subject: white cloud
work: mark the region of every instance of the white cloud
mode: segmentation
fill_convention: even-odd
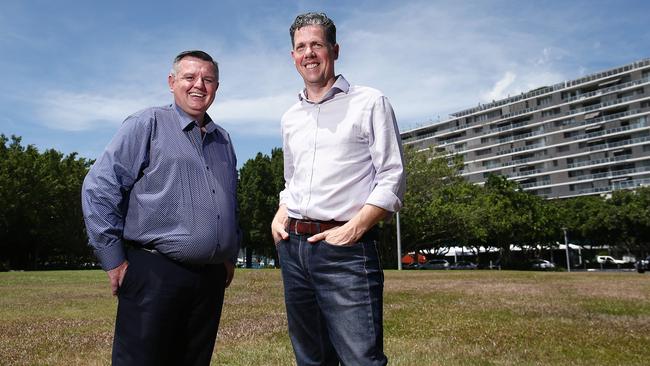
[[[338,71],[350,76],[351,82],[374,86],[385,92],[392,101],[403,129],[428,120],[445,119],[450,113],[474,106],[479,102],[486,102],[565,80],[564,74],[557,69],[557,61],[562,59],[564,51],[552,43],[544,33],[530,28],[521,22],[508,22],[506,17],[491,10],[489,4],[411,2],[380,13],[364,13],[349,19],[339,26],[341,53]]]
[[[146,106],[161,104],[160,102],[156,103],[156,98],[145,97],[126,94],[114,97],[92,93],[77,93],[62,90],[46,92],[43,96],[35,112],[40,121],[49,128],[70,131],[82,131],[108,124],[118,125],[130,114],[142,109]]]
[[[351,11],[339,20],[332,14],[337,24],[341,52],[336,71],[344,74],[351,83],[373,86],[383,91],[390,98],[402,127],[440,117],[444,119],[450,113],[489,101],[565,80],[563,73],[555,68],[565,51],[548,40],[542,32],[532,31],[525,23],[505,22],[503,15],[490,10],[488,5],[447,2],[407,2],[398,7],[373,11]],[[225,49],[210,41],[210,34],[169,41],[165,47],[182,45],[188,39],[211,50],[216,48],[221,69],[221,85],[210,113],[216,120],[230,128],[242,130],[249,136],[278,134],[278,122],[281,115],[295,100],[296,93],[302,86],[289,57],[289,40],[282,37],[266,37],[248,27],[240,34],[241,40],[232,48]],[[115,65],[117,75],[134,74],[133,79],[107,80],[97,94],[90,90],[72,91],[65,89],[49,93],[37,108],[51,127],[71,130],[92,128],[99,123],[119,123],[130,113],[149,106],[163,104],[171,100],[168,96],[162,98],[161,83],[140,89],[124,90],[122,86],[130,82],[147,86],[145,80],[158,77],[168,71],[159,54],[153,57],[143,52],[121,52],[125,59]],[[267,24],[259,24],[260,29],[271,32]],[[157,45],[154,49],[166,49]],[[480,13],[481,17],[470,16]]]
[[[500,80],[498,80],[490,91],[484,94],[483,100],[495,100],[504,98],[508,96],[510,89],[509,89],[515,80],[517,75],[512,72],[508,71]]]
[[[224,125],[228,130],[232,132],[236,131],[250,135],[280,136],[279,122],[282,115],[297,99],[295,94],[284,94],[282,95],[252,98],[217,100],[209,110],[209,114],[219,123]]]

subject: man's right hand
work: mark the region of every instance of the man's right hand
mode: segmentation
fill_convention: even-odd
[[[107,271],[107,274],[109,278],[110,283],[113,296],[116,296],[119,288],[121,286],[128,267],[128,261],[125,261],[117,267],[111,270]]]
[[[271,224],[271,228],[274,244],[278,243],[282,240],[286,240],[289,238],[289,234],[287,233],[285,228],[288,223],[288,215],[286,205],[283,204],[279,206],[278,210]]]

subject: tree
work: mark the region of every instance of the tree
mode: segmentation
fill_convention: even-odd
[[[272,256],[276,255],[270,228],[271,221],[278,207],[279,193],[284,185],[282,162],[282,149],[273,149],[270,157],[259,152],[254,159],[249,159],[242,167],[239,172],[238,198],[240,213],[240,223],[243,233],[242,246],[266,256]],[[247,249],[247,266],[250,266],[250,257],[252,253]]]
[[[432,249],[445,247],[452,243],[469,240],[461,237],[467,228],[472,216],[468,214],[468,205],[472,200],[472,196],[477,192],[459,174],[463,161],[458,157],[448,158],[432,149],[417,151],[407,146],[405,153],[407,184],[403,208],[400,216],[403,229],[404,251],[418,251],[422,249]]]
[[[11,143],[4,135],[0,136],[0,261],[10,268],[23,269],[36,269],[48,262],[66,263],[71,266],[81,260],[91,260],[91,253],[87,243],[81,211],[80,195],[81,183],[91,163],[89,160],[77,158],[76,152],[65,156],[61,153],[51,149],[41,153],[32,145],[22,146],[20,137],[12,136]]]
[[[627,253],[631,253],[635,252],[643,255],[649,251],[650,235],[650,188],[644,187],[633,191],[623,190],[614,192],[610,200],[608,200],[608,217],[611,245],[615,246]]]

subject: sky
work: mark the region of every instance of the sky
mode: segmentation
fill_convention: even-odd
[[[231,134],[240,166],[259,152],[269,155],[272,148],[281,146],[280,119],[284,111],[295,102],[303,84],[290,58],[291,45],[288,30],[296,15],[308,11],[322,11],[335,21],[340,52],[335,70],[353,84],[371,86],[382,91],[390,99],[402,131],[449,118],[449,114],[490,101],[619,66],[650,57],[649,0],[508,1],[504,0],[400,1],[217,0],[188,2],[119,0],[106,1],[26,0],[4,2],[0,16],[0,134],[21,136],[23,144],[33,144],[40,150],[53,148],[66,154],[77,152],[82,158],[97,159],[124,119],[140,109],[172,103],[173,98],[166,81],[175,54],[188,49],[201,49],[211,54],[220,64],[220,88],[208,114]]]

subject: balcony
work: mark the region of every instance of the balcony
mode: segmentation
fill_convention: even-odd
[[[551,184],[551,183],[550,179],[546,179],[538,182],[536,182],[521,184],[519,185],[521,189],[527,189]]]
[[[642,186],[646,186],[650,185],[650,178],[646,178],[642,179],[638,179],[618,182],[612,184],[611,186],[613,190],[628,189],[637,188]]]
[[[589,112],[595,110],[606,107],[612,106],[639,99],[643,99],[643,97],[633,96],[635,97],[629,97],[621,98],[607,102],[604,102],[586,107],[570,110],[566,112],[566,115],[571,115]]]
[[[539,148],[546,146],[546,144],[544,143],[536,143],[538,144],[529,145],[507,150],[497,151],[496,154],[497,156],[511,153],[515,153],[534,149]]]
[[[592,151],[601,150],[619,147],[634,144],[643,142],[650,141],[650,136],[641,137],[625,140],[619,141],[612,143],[607,143],[591,146],[586,150],[590,152]]]
[[[624,160],[630,159],[632,156],[632,154],[627,154],[619,156],[610,158],[609,158],[590,160],[576,163],[568,164],[567,163],[567,168],[569,169],[586,166],[593,165],[605,164],[606,163]]]
[[[642,128],[647,126],[647,121],[646,117],[639,118],[640,122],[621,127],[590,133],[579,135],[574,137],[573,140],[580,140],[587,139],[604,135],[608,135],[624,131],[632,130],[633,129]]]
[[[650,167],[640,167],[638,168],[626,169],[606,172],[594,174],[575,176],[574,179],[579,180],[609,179],[636,173],[650,172]]]
[[[586,99],[594,96],[608,93],[631,87],[649,82],[650,82],[650,77],[641,79],[614,86],[602,89],[597,90],[592,92],[581,94],[574,97],[565,98],[562,102],[567,103],[575,101],[582,99]]]
[[[534,169],[536,170],[532,170],[521,172],[510,174],[506,174],[505,176],[509,178],[513,178],[529,176],[529,175],[538,174],[543,172],[543,170],[539,169]]]

